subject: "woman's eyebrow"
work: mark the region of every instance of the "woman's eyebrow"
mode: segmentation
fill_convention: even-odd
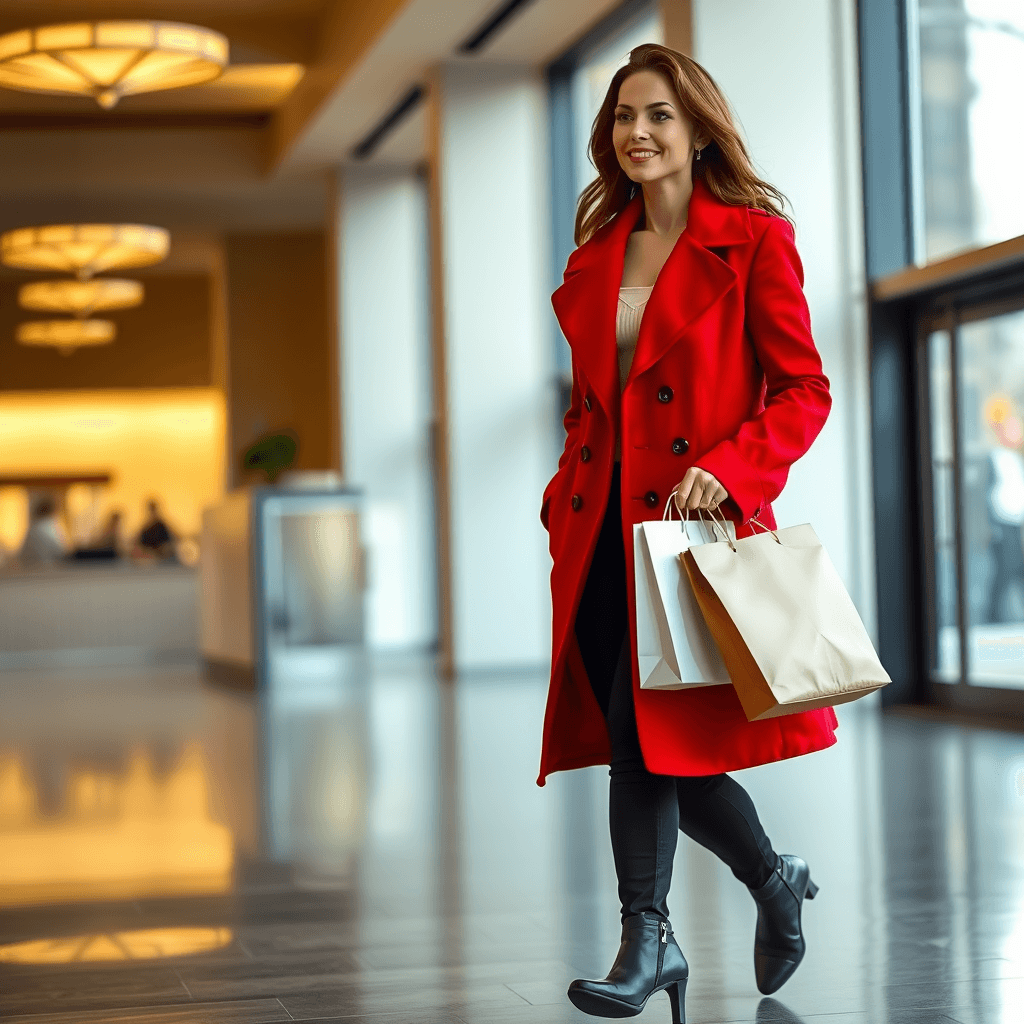
[[[656,101],[646,105],[646,109],[651,109],[658,106],[667,106],[671,107],[673,105],[668,101]],[[617,104],[616,109],[621,109],[633,110],[632,106],[628,104]]]

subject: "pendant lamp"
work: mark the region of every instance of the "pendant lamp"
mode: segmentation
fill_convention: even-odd
[[[13,229],[0,235],[0,261],[9,266],[26,270],[69,272],[84,281],[105,270],[135,268],[156,264],[166,257],[169,246],[169,232],[165,229],[137,224],[68,224]]]
[[[71,23],[24,29],[0,36],[0,87],[30,92],[90,96],[104,109],[112,109],[122,96],[201,84],[219,76],[228,60],[228,40],[222,34],[200,27],[183,23],[142,20],[111,20]]]
[[[29,321],[19,325],[16,332],[16,340],[21,344],[29,346],[57,347],[63,355],[70,355],[78,347],[102,345],[112,342],[117,331],[114,322],[105,320],[75,319],[67,320]]]
[[[23,308],[36,311],[71,314],[79,318],[86,318],[99,311],[132,308],[142,303],[144,295],[143,285],[138,281],[109,278],[96,278],[88,281],[73,280],[48,280],[33,282],[20,286],[18,297],[19,305]]]

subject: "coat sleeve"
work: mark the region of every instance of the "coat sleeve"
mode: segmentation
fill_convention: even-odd
[[[746,329],[765,377],[764,410],[741,426],[736,434],[716,445],[695,463],[721,481],[746,522],[765,509],[782,492],[791,464],[804,455],[823,426],[831,406],[829,384],[811,334],[809,312],[803,289],[803,268],[795,246],[793,228],[784,218],[772,218],[760,241],[751,264],[746,295]]]

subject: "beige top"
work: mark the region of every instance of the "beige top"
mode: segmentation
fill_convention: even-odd
[[[641,322],[646,305],[653,290],[653,286],[620,287],[616,320],[616,339],[619,367],[620,392],[624,387],[634,355]]]
[[[641,322],[646,305],[653,290],[653,286],[620,287],[616,319],[616,341],[618,357],[620,392],[624,388],[634,355]],[[615,449],[615,460],[619,461],[621,457],[620,439],[616,438]]]

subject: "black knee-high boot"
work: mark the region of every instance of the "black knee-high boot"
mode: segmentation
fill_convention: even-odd
[[[675,779],[647,772],[639,746],[632,701],[631,661],[628,637],[619,658],[610,698],[608,718],[613,754],[610,774],[609,821],[622,915],[622,933],[619,951],[606,979],[573,981],[568,996],[579,1009],[597,1016],[622,1017],[640,1014],[652,994],[667,989],[671,1000],[674,1024],[682,1024],[688,966],[669,925],[667,902],[679,823]]]

